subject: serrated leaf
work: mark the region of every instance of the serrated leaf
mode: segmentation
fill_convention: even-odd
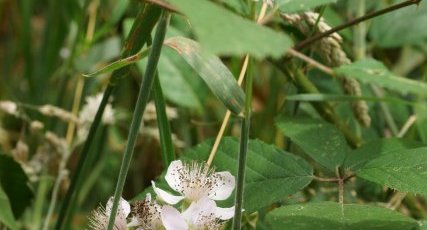
[[[278,6],[280,10],[281,11],[285,13],[293,13],[305,11],[312,9],[319,6],[332,3],[336,3],[337,0],[276,0]]]
[[[342,165],[346,156],[350,150],[345,139],[334,125],[324,122],[325,121],[306,118],[280,117],[277,120],[277,125],[282,131],[288,137],[302,149],[308,155],[317,162],[333,172],[337,169],[335,168]]]
[[[370,181],[395,189],[402,192],[412,192],[427,195],[427,147],[421,147],[423,148],[418,148],[406,150],[397,150],[383,153],[374,159],[368,162],[356,172],[357,176]]]
[[[245,184],[244,191],[244,207],[246,212],[252,212],[284,198],[289,195],[293,194],[302,189],[310,183],[313,175],[313,171],[310,165],[305,161],[298,157],[257,140],[250,140],[248,149]],[[234,138],[225,137],[221,142],[213,162],[216,171],[230,171],[235,177],[237,174],[237,158],[239,146],[238,140]],[[186,161],[193,160],[204,161],[208,158],[212,145],[213,141],[210,140],[202,143],[184,153],[182,159]],[[233,205],[234,195],[232,195],[224,202],[220,202],[221,206],[228,207]],[[139,198],[145,197],[145,195],[140,195]],[[168,186],[160,186],[164,189]],[[162,175],[160,180],[164,181]]]
[[[29,206],[33,197],[33,193],[26,183],[28,183],[28,179],[25,173],[19,164],[10,157],[0,153],[0,186],[2,186],[7,196],[12,202],[11,204],[14,216],[18,218],[22,215],[25,210],[25,208]]]
[[[408,140],[396,138],[388,138],[386,139],[382,139],[376,140],[366,143],[359,148],[349,153],[347,158],[346,158],[344,166],[348,169],[352,170],[356,170],[360,168],[365,164],[371,160],[374,159],[382,154],[393,151],[400,150],[402,151],[414,148],[421,147],[423,143],[416,142],[412,140]]]
[[[313,172],[311,166],[302,159],[291,154],[257,140],[249,140],[248,149],[245,184],[244,191],[244,207],[246,211],[251,212],[275,202],[302,189],[311,182]],[[238,140],[231,138],[224,138],[221,143],[214,160],[213,164],[220,171],[225,170],[230,171],[233,175],[237,176],[237,157],[239,149],[239,144]],[[205,142],[197,148],[186,153],[185,158],[192,159],[206,160],[213,144]],[[228,204],[231,206],[234,195]]]
[[[236,55],[240,56],[248,54],[260,59],[269,56],[276,58],[281,56],[291,47],[292,43],[291,39],[283,33],[276,32],[266,27],[258,25],[254,22],[239,16],[212,2],[205,0],[169,0],[170,3],[174,5],[187,16],[203,48],[210,52],[220,55]]]
[[[407,79],[408,78],[399,77],[390,72],[382,63],[377,61],[373,59],[366,59],[364,60],[358,61],[348,65],[344,65],[336,68],[334,68],[335,73],[341,77],[353,78],[365,83],[371,83],[402,93],[410,93],[417,94],[425,96],[427,95],[427,84],[423,82]]]
[[[267,214],[267,220],[273,230],[277,229],[308,230],[359,230],[363,229],[370,230],[411,230],[420,229],[416,221],[397,212],[392,210],[368,205],[350,204],[344,204],[343,207],[338,203],[330,202],[320,202],[318,203],[311,203],[285,206],[278,208]]]
[[[427,30],[424,28],[427,23],[427,4],[422,1],[416,5],[406,7],[386,14],[373,20],[369,33],[374,42],[381,47],[389,48],[402,46],[406,44],[414,44],[424,42],[427,37]]]
[[[4,223],[7,226],[12,229],[17,229],[16,221],[13,215],[9,200],[6,194],[0,184],[0,223]]]
[[[243,91],[237,83],[233,75],[217,56],[202,51],[198,43],[190,39],[182,37],[172,37],[165,40],[165,45],[175,50],[199,75],[205,82],[217,98],[231,111],[236,114],[238,114],[242,111],[245,96]]]

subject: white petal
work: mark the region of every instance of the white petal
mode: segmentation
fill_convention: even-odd
[[[183,163],[180,161],[182,160],[176,160],[172,162],[171,163],[168,168],[165,178],[165,179],[170,187],[176,191],[178,191],[178,189],[181,185],[180,175],[180,171],[184,170]]]
[[[166,205],[162,207],[161,214],[161,218],[164,226],[166,230],[187,230],[188,226],[184,219],[181,215],[178,210],[177,210],[173,207]]]
[[[193,226],[202,226],[206,224],[201,222],[205,221],[210,219],[204,218],[200,218],[204,216],[215,217],[216,209],[216,203],[212,200],[207,197],[204,197],[199,200],[195,202],[192,202],[191,204],[182,214],[185,220]]]
[[[129,214],[131,211],[130,205],[125,199],[121,198],[120,199],[117,211],[117,216],[121,215],[119,216],[126,218]],[[113,203],[114,198],[112,197],[110,197],[107,203],[106,208],[106,212],[109,216],[111,214]]]
[[[130,221],[127,225],[127,227],[136,227],[140,225],[141,225],[141,223],[138,219],[137,217],[133,216]]]
[[[164,201],[169,204],[171,204],[173,205],[178,203],[179,202],[183,199],[184,199],[184,196],[176,196],[169,193],[161,189],[156,187],[154,181],[152,181],[152,184],[154,191],[160,199]]]
[[[210,193],[209,197],[214,200],[224,200],[228,198],[231,194],[235,187],[235,178],[230,172],[226,171],[222,172],[218,172],[213,175],[214,178],[216,178],[215,185]]]
[[[235,208],[234,206],[230,208],[224,208],[216,207],[215,212],[215,216],[220,219],[223,220],[228,220],[234,217]]]

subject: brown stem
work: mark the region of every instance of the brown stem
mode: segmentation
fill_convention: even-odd
[[[313,179],[317,181],[324,182],[337,182],[341,179],[337,178],[325,178],[314,176],[313,175]]]
[[[338,180],[339,197],[339,202],[343,207],[344,201],[344,178],[343,178],[339,167],[337,167],[336,170],[336,174],[339,179]]]
[[[296,50],[300,50],[306,46],[311,44],[316,41],[328,36],[336,32],[341,30],[359,23],[384,14],[415,4],[417,5],[423,0],[407,0],[407,1],[394,5],[391,6],[381,10],[370,13],[358,18],[356,18],[350,21],[333,28],[325,32],[317,34],[302,41],[296,45],[295,45],[294,49]]]

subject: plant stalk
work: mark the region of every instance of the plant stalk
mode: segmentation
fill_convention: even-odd
[[[157,72],[155,75],[153,90],[153,93],[156,110],[157,119],[157,123],[159,130],[160,142],[161,146],[163,166],[167,168],[172,161],[175,160],[175,155],[174,148],[170,126],[166,111],[166,106],[158,74]]]
[[[240,147],[238,159],[238,165],[237,182],[235,200],[235,212],[233,221],[233,225],[232,229],[236,230],[240,230],[241,226],[242,211],[243,205],[243,198],[245,177],[246,161],[247,155],[250,130],[251,110],[253,77],[252,70],[252,63],[249,59],[249,65],[246,78],[245,87],[245,92],[246,96],[245,101],[245,112],[241,127]]]
[[[82,171],[83,172],[88,170],[86,169],[92,166],[92,162],[86,161],[87,157],[89,151],[97,129],[99,127],[102,115],[109,99],[114,90],[116,85],[120,79],[127,75],[129,71],[129,67],[126,67],[113,72],[111,79],[104,93],[102,101],[89,131],[88,136],[83,146],[74,176],[72,177],[70,187],[68,190],[61,207],[55,229],[58,230],[63,228],[63,224],[67,222],[70,217],[70,205],[75,203],[81,186],[84,179]],[[127,57],[138,52],[146,43],[155,24],[160,14],[160,10],[157,6],[147,5],[143,5],[137,15],[131,31],[127,39],[121,57]]]
[[[132,158],[134,148],[141,124],[143,114],[150,96],[150,92],[154,81],[158,62],[163,44],[169,19],[169,13],[163,12],[158,24],[151,51],[149,55],[146,69],[139,92],[138,97],[129,132],[127,145],[126,145],[115,191],[113,199],[113,203],[107,230],[112,230],[115,222],[118,206],[122,193],[125,182]]]

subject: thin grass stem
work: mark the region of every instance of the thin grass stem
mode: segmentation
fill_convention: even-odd
[[[122,193],[134,150],[135,143],[138,136],[143,114],[150,96],[150,92],[154,82],[157,66],[164,40],[169,19],[169,13],[163,12],[157,27],[151,51],[149,55],[146,69],[142,83],[140,88],[136,105],[132,120],[128,137],[128,141],[126,145],[115,191],[113,198],[113,203],[107,230],[112,230],[114,225],[115,219],[117,212],[118,206]]]

